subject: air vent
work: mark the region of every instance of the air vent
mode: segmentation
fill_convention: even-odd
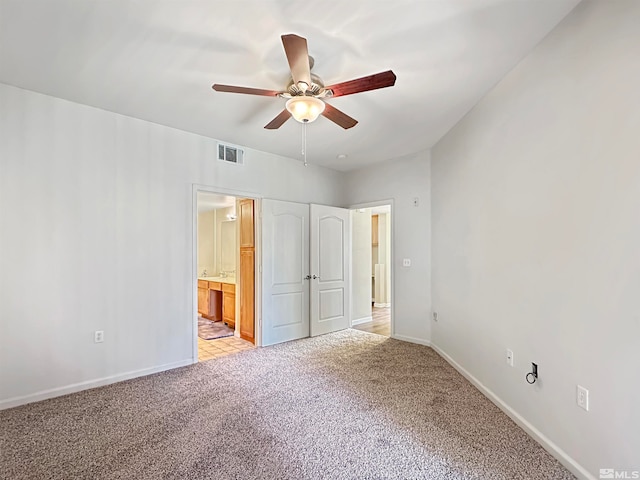
[[[244,151],[239,147],[233,145],[218,143],[218,154],[217,156],[218,160],[230,163],[237,164],[243,164],[244,156]]]

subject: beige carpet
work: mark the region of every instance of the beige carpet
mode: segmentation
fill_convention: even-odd
[[[530,438],[431,349],[349,329],[335,334],[244,352],[200,364],[0,412],[0,478],[9,479],[489,479],[570,479],[572,475]]]

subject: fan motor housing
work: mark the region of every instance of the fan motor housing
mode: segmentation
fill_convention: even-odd
[[[324,88],[324,83],[321,78],[313,73],[311,73],[311,79],[312,83],[308,86],[307,91],[312,95],[319,95]],[[305,93],[298,86],[292,78],[288,84],[286,90],[288,92],[293,96],[304,95]]]

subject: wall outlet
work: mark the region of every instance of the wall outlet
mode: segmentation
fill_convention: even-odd
[[[104,331],[99,330],[94,332],[94,343],[102,343],[104,340]]]
[[[411,260],[406,258],[404,259],[403,260],[403,267],[410,267],[411,265]]]
[[[419,205],[419,199],[418,197],[414,197],[413,200],[413,205],[414,207],[418,207]]]
[[[434,312],[432,313],[433,321],[438,322],[438,313],[434,311]]]
[[[577,384],[576,397],[577,405],[587,411],[589,410],[589,391],[585,388]]]
[[[514,355],[512,350],[508,349],[506,351],[506,361],[509,366],[513,367],[514,365]]]

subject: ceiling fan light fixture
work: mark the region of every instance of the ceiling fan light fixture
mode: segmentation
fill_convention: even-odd
[[[310,123],[316,120],[321,113],[325,110],[325,103],[321,100],[317,98],[309,96],[298,96],[290,99],[286,102],[286,108],[295,120],[301,123]]]
[[[283,34],[281,38],[291,75],[289,82],[283,91],[270,90],[229,85],[213,84],[214,91],[291,99],[286,103],[286,107],[263,128],[270,130],[276,130],[292,117],[299,123],[305,124],[315,121],[320,114],[330,121],[346,130],[355,126],[358,122],[353,118],[329,104],[325,104],[322,99],[330,97],[337,97],[389,87],[395,85],[396,75],[390,70],[326,86],[320,77],[310,71],[314,63],[313,57],[309,57],[306,38],[293,34]]]

